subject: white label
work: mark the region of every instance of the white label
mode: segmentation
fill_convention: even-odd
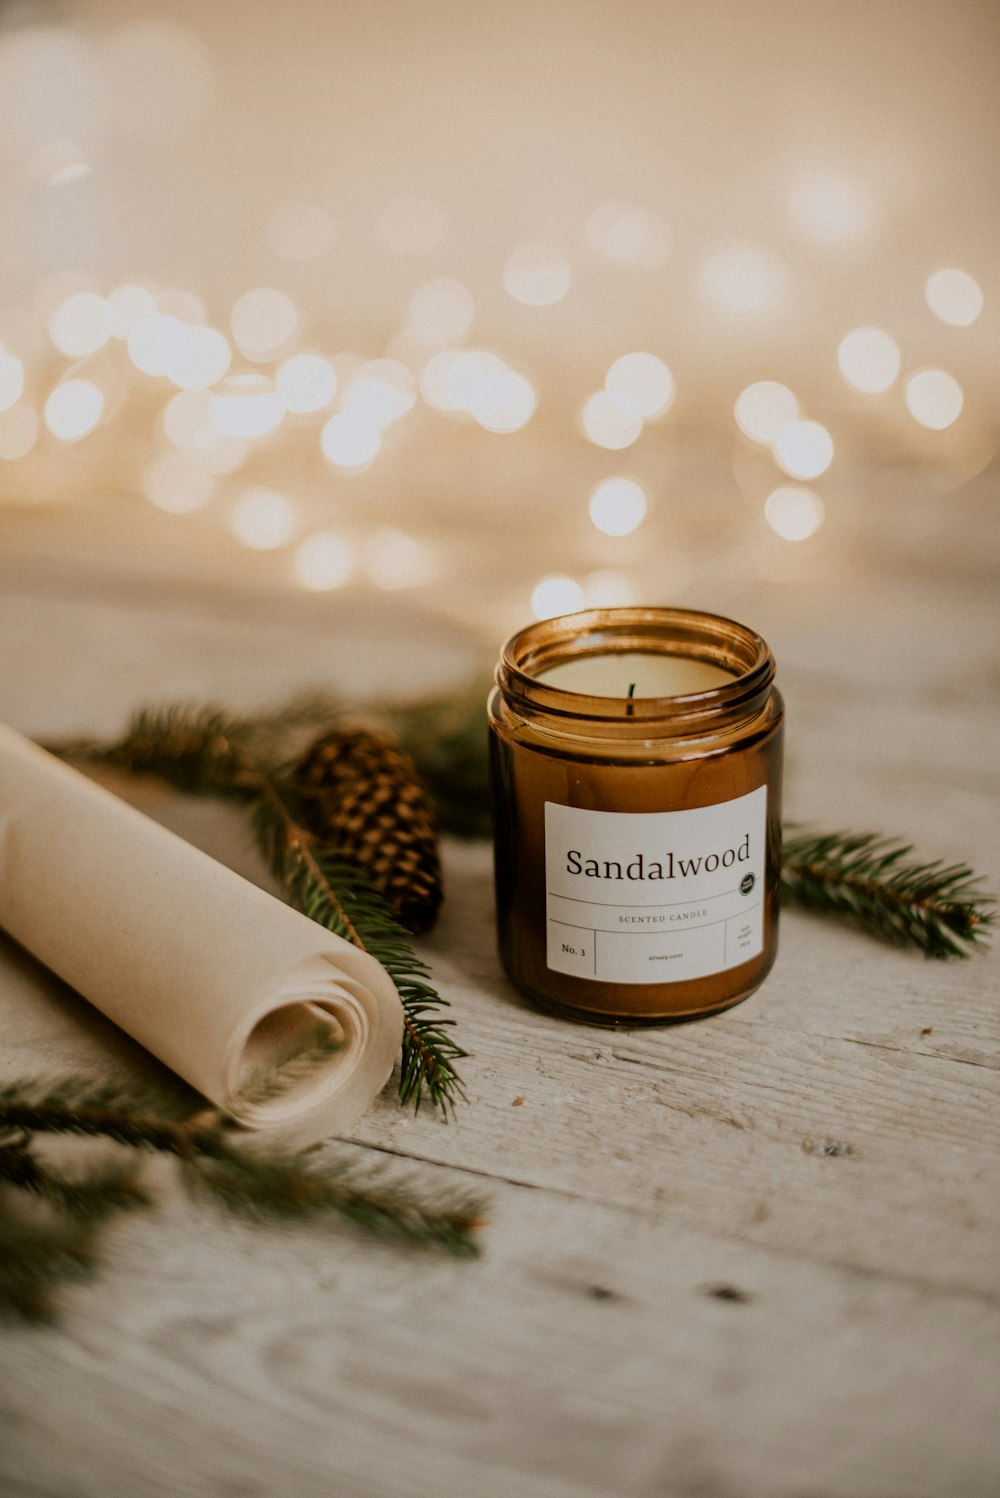
[[[586,810],[545,802],[547,918],[547,962],[549,969],[587,979],[630,984],[657,984],[699,978],[740,965],[762,952],[767,790],[764,786],[744,796],[704,808],[673,812],[625,813]]]

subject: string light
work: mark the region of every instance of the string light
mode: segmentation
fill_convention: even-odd
[[[600,569],[587,575],[583,582],[584,603],[587,608],[627,607],[634,604],[636,600],[635,586],[631,578],[623,572],[612,569]]]
[[[589,509],[590,518],[597,529],[608,536],[623,536],[631,533],[640,525],[646,514],[647,500],[645,493],[639,484],[632,480],[622,477],[614,477],[603,481],[594,490],[590,498]]]
[[[225,376],[231,364],[232,350],[225,336],[215,329],[203,326],[188,327],[183,325],[185,330],[177,348],[176,355],[164,372],[171,381],[182,390],[201,390],[215,384]]]
[[[964,399],[962,388],[952,375],[940,369],[928,369],[915,373],[906,384],[906,404],[913,417],[924,427],[934,430],[943,430],[955,422],[962,411]]]
[[[737,423],[743,433],[754,442],[769,446],[775,441],[782,430],[799,418],[799,404],[793,392],[782,384],[772,381],[759,381],[745,388],[736,401],[734,412]]]
[[[213,425],[223,434],[243,439],[265,436],[279,425],[285,414],[285,406],[272,380],[261,374],[242,374],[228,377],[210,397],[210,414]]]
[[[178,317],[157,311],[141,317],[132,326],[127,339],[128,355],[134,366],[142,372],[154,376],[165,376],[181,363],[186,351],[187,327]]]
[[[830,466],[834,453],[834,444],[828,431],[820,423],[810,420],[799,420],[791,423],[780,432],[773,449],[774,456],[780,467],[792,477],[806,479],[818,477]]]
[[[437,571],[432,553],[427,546],[412,535],[391,527],[379,527],[365,546],[364,563],[368,578],[378,587],[385,590],[401,590],[425,585],[434,579]]]
[[[899,347],[890,335],[875,327],[863,327],[852,331],[843,338],[838,349],[838,363],[844,378],[853,388],[866,393],[882,393],[893,384],[899,373],[901,361]]]
[[[206,390],[182,391],[170,399],[162,412],[162,423],[165,435],[173,445],[192,451],[204,450],[215,438],[218,432],[211,419],[211,397]]]
[[[4,412],[17,404],[24,390],[24,368],[22,363],[15,355],[8,353],[0,344],[0,412]]]
[[[52,434],[67,442],[77,441],[91,432],[100,420],[105,405],[103,392],[93,381],[78,378],[68,380],[56,387],[46,401],[43,413],[45,424]]]
[[[285,495],[273,489],[264,487],[252,487],[243,491],[234,504],[230,517],[230,526],[235,535],[249,548],[255,550],[269,550],[283,547],[291,540],[295,529],[296,519],[294,507]]]
[[[781,265],[766,252],[750,245],[735,245],[719,251],[706,262],[701,275],[702,290],[718,310],[729,315],[753,318],[763,317],[777,310],[787,298],[787,277]]]
[[[596,445],[609,450],[620,450],[633,444],[643,432],[643,418],[639,415],[624,409],[618,400],[606,390],[601,390],[590,396],[585,403],[580,414],[581,428],[587,439]]]
[[[470,330],[476,315],[475,302],[470,291],[462,282],[449,278],[437,278],[425,282],[412,296],[408,311],[408,329],[418,341],[431,344],[444,344],[461,341]]]
[[[619,265],[655,269],[665,263],[670,254],[671,244],[669,229],[662,219],[637,204],[612,201],[598,206],[588,217],[585,233],[591,248],[603,258]]]
[[[61,352],[71,357],[82,357],[93,353],[104,347],[114,334],[114,315],[112,306],[107,299],[92,292],[80,292],[62,301],[54,310],[49,320],[49,332],[52,343]]]
[[[337,467],[351,469],[364,467],[377,456],[382,444],[382,431],[380,426],[368,416],[347,411],[341,411],[330,418],[323,427],[320,442],[322,451],[328,460]]]
[[[370,361],[363,365],[345,392],[343,407],[343,414],[359,425],[371,424],[381,430],[410,411],[416,402],[416,382],[411,371],[399,361],[387,358]]]
[[[299,413],[315,412],[329,405],[335,396],[338,384],[336,372],[328,360],[316,354],[304,352],[289,357],[278,368],[276,376],[277,389],[288,411]]]
[[[536,619],[544,619],[578,611],[585,606],[585,595],[580,583],[566,576],[553,575],[543,578],[535,587],[531,596],[531,606]]]
[[[655,355],[647,352],[636,352],[620,356],[609,368],[605,381],[605,388],[622,407],[626,411],[646,419],[654,418],[664,413],[672,403],[675,392],[674,379],[667,365]]]
[[[151,293],[141,286],[128,283],[119,287],[110,294],[108,302],[110,308],[113,334],[117,339],[127,339],[133,327],[142,320],[156,312],[157,304]]]
[[[318,591],[327,591],[341,587],[349,581],[355,569],[355,549],[346,538],[334,532],[325,530],[316,532],[306,538],[297,548],[294,558],[294,569],[301,583],[307,588]]]
[[[806,539],[815,533],[823,522],[824,508],[821,498],[816,492],[808,488],[784,484],[773,490],[766,499],[764,511],[767,524],[783,539],[794,542]]]
[[[572,273],[568,262],[558,249],[540,242],[529,242],[519,246],[510,254],[504,269],[504,285],[512,298],[530,306],[547,306],[562,300],[570,289]]]
[[[214,479],[190,452],[174,449],[163,453],[149,464],[143,476],[143,490],[147,498],[158,508],[173,514],[187,514],[199,509],[209,502],[213,495],[215,487]]]
[[[804,178],[794,189],[789,200],[789,215],[794,226],[805,237],[824,244],[837,245],[859,240],[869,235],[873,229],[874,215],[870,199],[858,184],[844,177],[818,174]]]
[[[258,287],[242,294],[233,305],[230,317],[230,325],[233,336],[242,353],[254,360],[265,360],[276,354],[293,336],[298,326],[298,313],[294,303],[285,293],[272,288]]]
[[[17,404],[0,413],[0,459],[14,461],[26,455],[36,443],[39,432],[39,419],[34,409],[25,404]]]
[[[953,326],[968,326],[978,318],[984,306],[983,293],[977,281],[966,272],[953,268],[947,268],[932,274],[927,280],[925,294],[928,307],[942,321]]]

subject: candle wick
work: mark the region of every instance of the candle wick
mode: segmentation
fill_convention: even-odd
[[[634,709],[633,702],[636,686],[636,682],[631,682],[626,695],[627,697],[626,716],[634,716]]]

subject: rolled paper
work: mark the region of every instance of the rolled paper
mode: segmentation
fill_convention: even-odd
[[[0,926],[32,954],[217,1106],[248,1128],[279,1126],[301,1143],[349,1129],[388,1080],[401,1043],[404,1015],[395,985],[377,960],[228,869],[20,735],[0,724]],[[330,1028],[338,1046],[268,1097],[267,1076],[317,1032],[320,1023]]]

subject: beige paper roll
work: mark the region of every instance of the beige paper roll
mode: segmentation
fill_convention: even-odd
[[[0,927],[204,1095],[248,1127],[281,1126],[300,1143],[347,1130],[389,1078],[402,1038],[402,1009],[395,986],[380,963],[185,842],[21,736],[0,725]],[[287,1055],[289,1040],[319,1019],[331,1019],[341,1032],[341,1048],[293,1088],[264,1103],[241,1098],[241,1078],[266,1068],[269,1056]]]

